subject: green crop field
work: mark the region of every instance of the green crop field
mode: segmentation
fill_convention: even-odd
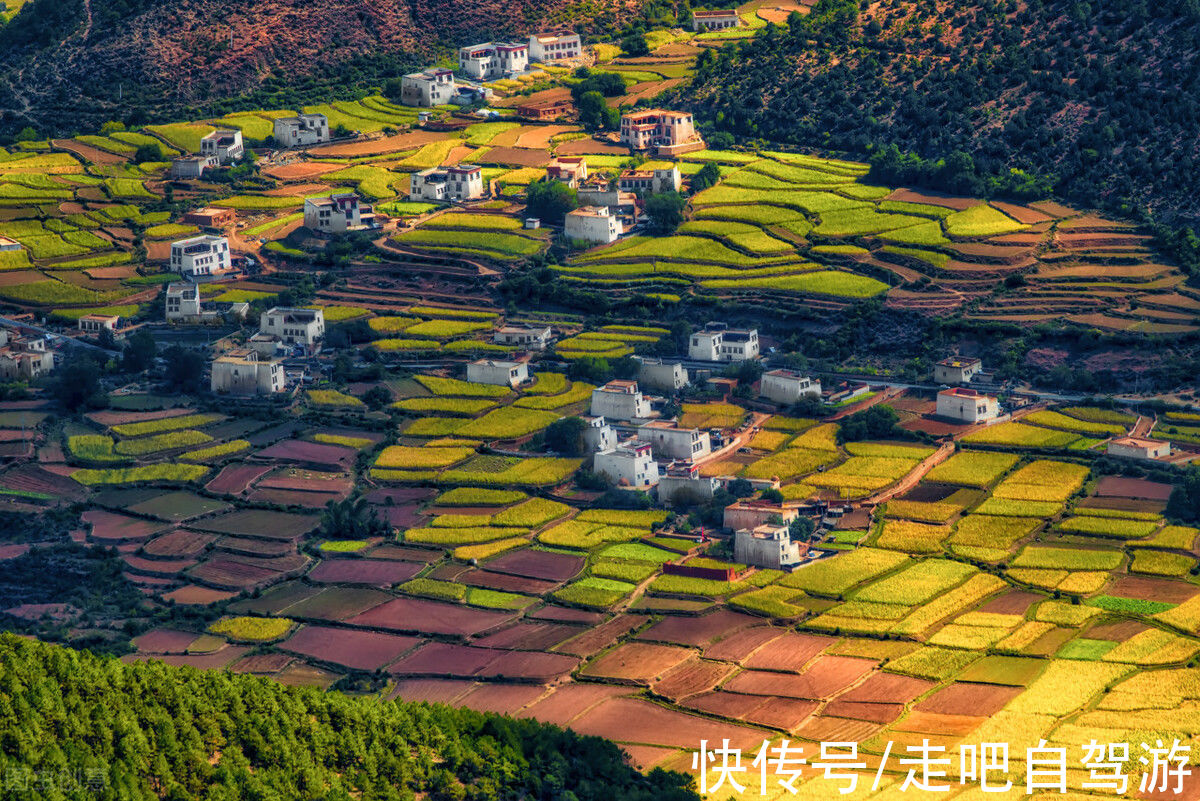
[[[1022,230],[1024,226],[991,206],[985,205],[977,205],[963,211],[950,214],[945,218],[946,228],[950,235],[961,237],[975,237],[990,236]]]

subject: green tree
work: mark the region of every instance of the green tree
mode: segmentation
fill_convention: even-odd
[[[526,215],[538,218],[548,224],[559,225],[563,223],[566,214],[577,206],[576,190],[571,188],[565,182],[548,179],[543,179],[529,185],[526,195]]]
[[[793,541],[808,542],[811,540],[815,529],[811,519],[803,516],[799,516],[790,521],[788,528],[789,535]]]
[[[634,31],[622,39],[621,44],[621,49],[624,55],[630,57],[641,57],[649,55],[650,51],[648,43],[643,32],[639,31]]]
[[[135,163],[156,162],[162,162],[164,158],[161,148],[157,143],[147,143],[139,146],[135,152],[134,159]]]
[[[690,186],[692,192],[697,193],[714,185],[720,180],[720,173],[719,169],[715,163],[709,162],[702,167],[691,179]]]
[[[577,102],[580,122],[587,130],[608,130],[615,129],[619,123],[619,112],[608,107],[602,94],[596,91],[590,91],[583,94]]]
[[[588,427],[587,423],[579,417],[564,417],[550,424],[545,431],[545,446],[550,450],[566,456],[580,456],[585,452],[584,433]]]
[[[384,385],[378,385],[368,390],[363,396],[362,399],[367,406],[373,410],[377,410],[382,408],[392,402],[393,398],[392,394]]]
[[[1192,522],[1200,520],[1200,465],[1193,464],[1188,469],[1182,482],[1174,488],[1171,494],[1165,511],[1168,517],[1186,522]]]
[[[163,357],[166,361],[164,377],[169,386],[183,392],[195,392],[202,388],[205,359],[198,351],[178,345],[174,345],[164,350]]]
[[[60,404],[69,411],[74,412],[86,404],[99,394],[100,386],[101,367],[91,353],[85,352],[83,348],[77,346],[67,357],[55,372],[55,377],[52,385],[52,392]]]
[[[879,404],[851,415],[842,421],[837,435],[840,442],[852,442],[886,438],[898,435],[898,430],[896,425],[899,419],[894,409],[888,405]]]
[[[322,514],[321,531],[323,536],[333,539],[364,539],[385,536],[389,533],[389,526],[378,514],[375,508],[361,496],[353,496],[339,502],[330,501]]]
[[[680,193],[673,191],[669,191],[648,196],[645,201],[645,211],[650,220],[649,227],[652,232],[661,235],[668,235],[674,233],[684,220],[684,213],[686,206],[686,201]]]
[[[139,373],[148,369],[152,366],[157,355],[157,346],[153,337],[147,329],[140,328],[127,338],[122,357],[122,368],[128,372]]]

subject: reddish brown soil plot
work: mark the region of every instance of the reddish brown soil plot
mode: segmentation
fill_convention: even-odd
[[[286,440],[265,448],[255,454],[255,458],[311,466],[321,469],[331,469],[339,471],[346,471],[352,468],[357,454],[353,449],[299,440]]]
[[[937,683],[909,677],[891,674],[878,673],[869,677],[861,684],[840,696],[838,700],[874,703],[907,703],[932,689]]]
[[[331,156],[340,157],[376,155],[410,149],[435,141],[447,138],[446,132],[414,131],[409,133],[367,141],[333,145],[310,149],[309,153],[315,156]]]
[[[264,169],[262,174],[284,181],[302,181],[315,178],[325,173],[342,169],[346,165],[330,162],[298,162]]]
[[[346,558],[325,560],[309,572],[308,578],[319,583],[342,583],[384,587],[404,582],[416,575],[424,567],[417,563],[385,560]]]
[[[744,667],[781,671],[798,671],[824,649],[836,642],[836,638],[788,632],[762,646],[743,662]]]
[[[937,714],[924,711],[913,711],[903,720],[895,724],[894,728],[899,731],[936,735],[966,736],[980,726],[987,718],[976,716]]]
[[[726,660],[739,663],[765,644],[781,636],[785,630],[768,626],[761,626],[741,630],[711,645],[704,652],[704,656],[709,659]]]
[[[546,688],[540,685],[487,683],[479,685],[457,700],[456,704],[482,712],[491,712],[499,714],[512,715],[534,702],[546,693]]]
[[[674,643],[684,645],[701,646],[715,641],[724,639],[734,632],[744,629],[757,623],[760,619],[724,609],[698,617],[668,617],[638,635],[640,639]]]
[[[168,558],[197,556],[208,548],[216,538],[215,535],[192,531],[184,529],[179,529],[155,538],[144,545],[143,550],[148,556]]]
[[[204,484],[204,488],[208,489],[210,493],[220,493],[228,495],[237,495],[246,491],[257,478],[271,471],[270,465],[260,464],[231,464],[221,470],[214,479],[208,483]]]
[[[91,525],[91,538],[109,544],[115,544],[125,542],[142,542],[169,527],[161,522],[136,518],[97,509],[92,509],[83,513],[81,519],[87,524]]]
[[[223,602],[235,597],[239,593],[192,585],[186,585],[163,595],[162,598],[184,605],[208,605]]]
[[[221,588],[243,590],[271,583],[280,579],[284,571],[274,569],[248,560],[253,558],[228,555],[219,555],[211,558],[189,571],[189,576],[195,580]]]
[[[599,657],[581,673],[588,676],[638,684],[647,684],[691,657],[693,652],[687,649],[670,646],[636,642],[623,644]]]
[[[1024,690],[1020,687],[956,682],[936,692],[916,706],[917,710],[941,714],[989,716],[997,712]]]
[[[239,601],[231,605],[230,611],[238,614],[249,613],[264,615],[276,615],[292,605],[316,595],[321,591],[298,580],[282,583],[263,593],[260,597]]]
[[[322,626],[307,625],[302,627],[290,638],[278,646],[284,650],[313,658],[319,661],[344,666],[352,669],[371,671],[377,670],[392,662],[422,642],[419,638]]]
[[[564,624],[548,623],[520,623],[474,641],[475,645],[480,647],[538,651],[550,649],[580,632],[577,627]]]
[[[149,659],[155,659],[169,665],[180,666],[188,666],[200,669],[220,669],[228,666],[242,658],[251,649],[243,646],[229,646],[211,654],[193,655],[168,655],[148,657],[137,655],[133,657],[132,661],[145,661]]]
[[[157,654],[184,653],[189,645],[197,639],[197,633],[170,629],[153,629],[133,639],[132,643],[139,652]]]
[[[333,587],[324,590],[311,597],[301,599],[285,609],[289,617],[339,621],[357,615],[387,602],[392,596],[374,589]]]
[[[1132,598],[1178,604],[1190,599],[1200,591],[1195,585],[1167,579],[1128,576],[1121,578],[1108,590],[1108,594],[1126,598]]]
[[[571,728],[580,733],[599,736],[619,741],[695,749],[702,738],[712,742],[721,742],[727,738],[731,747],[748,750],[761,744],[765,734],[763,730],[716,722],[659,706],[647,701],[628,698],[614,698],[603,702],[572,721]]]
[[[824,711],[825,715],[882,724],[888,724],[898,719],[904,710],[904,704],[871,703],[844,701],[833,701],[827,705]]]
[[[480,634],[499,627],[515,619],[515,614],[475,609],[416,598],[397,598],[345,621],[352,625],[422,633],[467,636]]]
[[[86,417],[101,426],[108,427],[115,425],[171,418],[193,413],[194,409],[180,407],[176,408],[147,412],[135,411],[124,411],[106,410],[89,413]]]
[[[389,670],[393,675],[498,678],[532,681],[543,683],[565,676],[578,665],[578,660],[563,655],[534,652],[503,651],[448,643],[432,642],[423,646],[414,653],[396,662]]]
[[[981,200],[957,197],[935,193],[901,188],[894,191],[885,199],[924,204],[938,205],[958,210],[961,210],[982,204]]]
[[[1140,479],[1111,476],[1105,476],[1098,481],[1095,494],[1102,496],[1113,496],[1133,498],[1140,498],[1164,501],[1168,500],[1173,488],[1172,485]]]
[[[805,673],[797,675],[762,671],[745,671],[735,676],[723,686],[726,690],[756,695],[781,696],[819,700],[828,698],[856,682],[875,667],[875,663],[870,660],[847,657],[824,656],[815,661]]]
[[[1045,600],[1045,597],[1036,593],[1014,590],[1005,593],[995,598],[982,607],[980,611],[992,613],[1023,615],[1032,604]]]
[[[748,722],[792,732],[814,713],[820,704],[814,701],[782,698],[778,699],[719,691],[698,696],[683,702],[682,706],[722,717]]]
[[[250,673],[264,675],[270,675],[282,670],[294,661],[289,654],[275,653],[262,653],[247,656],[235,664],[231,665],[229,669],[234,672],[241,673]]]
[[[480,686],[476,682],[452,679],[408,679],[399,681],[393,691],[389,696],[389,700],[398,698],[411,702],[425,702],[458,705],[457,700],[475,687]]]
[[[675,701],[685,697],[710,690],[720,683],[735,670],[734,666],[726,663],[701,660],[693,658],[668,671],[661,679],[653,684],[654,693]]]
[[[266,540],[238,537],[226,536],[220,538],[216,543],[215,547],[220,550],[235,554],[258,557],[272,557],[285,556],[295,553],[295,546],[293,542],[282,540]]]
[[[369,555],[373,558],[428,563],[437,561],[442,558],[445,552],[393,545],[382,545],[369,551]]]
[[[600,613],[552,605],[548,605],[527,614],[530,619],[544,620],[593,626],[602,622],[605,616]]]
[[[578,574],[584,563],[584,558],[570,555],[526,549],[522,549],[499,557],[486,563],[484,569],[494,572],[504,573],[556,582],[563,582]]]
[[[273,504],[284,506],[298,506],[313,509],[322,509],[329,502],[342,500],[350,494],[349,488],[341,492],[330,493],[296,490],[264,489],[255,489],[247,496],[247,500],[254,503]]]
[[[202,530],[235,535],[282,540],[296,540],[316,528],[320,520],[318,516],[259,510],[244,510],[205,520],[193,526]]]
[[[458,582],[467,585],[540,596],[558,587],[560,582],[545,581],[524,577],[478,570],[468,570],[457,578]]]
[[[516,716],[533,718],[546,723],[565,726],[572,720],[593,707],[611,698],[625,696],[631,693],[631,688],[607,685],[567,683],[556,687],[549,696],[545,697],[521,712]]]
[[[644,624],[648,618],[636,615],[621,615],[598,626],[565,643],[555,650],[561,652],[587,658],[609,647],[628,632]]]

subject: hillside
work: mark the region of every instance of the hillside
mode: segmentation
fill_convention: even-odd
[[[0,33],[0,131],[12,131],[29,124],[46,133],[66,133],[113,119],[149,119],[199,106],[216,112],[227,110],[222,104],[235,98],[272,107],[361,94],[358,90],[427,63],[441,47],[461,44],[473,39],[517,35],[544,25],[565,24],[605,27],[639,5],[631,0],[605,0],[585,5],[577,0],[525,0],[517,4],[452,0],[337,0],[316,4],[271,0],[248,4],[225,0],[39,0],[29,3]]]
[[[890,143],[930,160],[965,151],[932,178],[953,192],[978,192],[982,176],[1001,176],[1005,183],[1013,167],[1050,177],[1061,194],[1078,202],[1151,209],[1161,220],[1193,222],[1200,217],[1196,180],[1200,143],[1195,134],[1200,113],[1200,20],[1192,3],[1040,2],[941,0],[935,3],[883,0],[860,10],[857,1],[821,0],[810,15],[738,45],[730,45],[701,57],[694,87],[680,92],[677,99],[716,127],[737,135],[865,153],[874,145]]]
[[[87,777],[122,798],[323,798],[431,799],[542,798],[681,800],[697,797],[683,786],[686,777],[657,771],[645,777],[626,765],[615,745],[530,721],[509,720],[464,710],[351,698],[340,694],[292,688],[256,677],[147,664],[127,664],[0,634],[0,683],[11,702],[0,715],[0,732],[9,745],[3,763],[9,775],[22,768],[53,776],[89,769]],[[36,786],[6,798],[40,797]]]

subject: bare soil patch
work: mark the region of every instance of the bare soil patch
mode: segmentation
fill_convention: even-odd
[[[389,700],[398,698],[411,702],[425,702],[458,705],[458,700],[473,689],[479,686],[476,682],[454,679],[406,679],[398,682],[394,690],[389,696]]]
[[[548,650],[580,632],[577,627],[564,624],[548,623],[533,623],[523,622],[475,640],[474,644],[480,647],[538,651]]]
[[[670,646],[634,642],[623,644],[599,657],[581,672],[587,676],[644,685],[648,685],[655,679],[690,658],[694,653],[687,649]]]
[[[189,645],[196,640],[198,635],[192,632],[164,628],[151,630],[133,639],[132,643],[139,652],[159,654],[184,653]]]
[[[1162,501],[1168,500],[1172,490],[1172,485],[1142,479],[1113,476],[1104,476],[1097,483],[1095,494],[1099,496],[1112,496],[1148,499]]]
[[[708,659],[725,660],[739,663],[765,644],[781,636],[785,630],[768,626],[761,626],[740,630],[712,644],[705,650],[703,655]]]
[[[758,618],[725,609],[721,609],[712,613],[697,617],[680,616],[665,618],[638,635],[638,639],[674,643],[682,645],[703,646],[715,641],[723,640],[733,633],[759,622]]]
[[[980,726],[987,718],[976,716],[940,714],[927,711],[914,710],[903,720],[895,724],[893,728],[899,731],[938,735],[966,736]]]
[[[323,192],[330,191],[331,187],[327,184],[313,183],[302,183],[298,184],[293,184],[262,192],[264,196],[280,197],[301,196],[315,194]]]
[[[477,635],[499,627],[515,619],[515,614],[477,609],[414,598],[396,598],[345,621],[351,625],[380,628],[389,630],[461,636]]]
[[[231,665],[230,670],[239,673],[249,673],[263,675],[270,675],[282,670],[293,662],[293,657],[287,654],[277,653],[262,653],[248,655],[235,664]]]
[[[401,583],[415,576],[423,568],[419,563],[359,558],[325,559],[308,573],[308,579],[320,583],[339,583],[386,587]]]
[[[302,597],[286,608],[286,613],[290,617],[340,621],[387,602],[392,596],[374,589],[333,587],[321,591],[309,597]]]
[[[498,557],[486,563],[484,569],[493,572],[504,573],[555,582],[563,582],[577,575],[582,568],[585,561],[583,557],[528,549],[520,549]]]
[[[709,661],[692,658],[667,671],[661,678],[652,684],[655,693],[675,701],[688,696],[711,690],[720,683],[734,671],[735,667],[727,663]]]
[[[942,206],[958,210],[963,210],[975,206],[983,204],[983,200],[958,197],[920,190],[905,188],[899,188],[894,191],[885,199]]]
[[[546,151],[523,148],[498,146],[489,148],[482,160],[490,164],[510,165],[520,167],[541,167],[549,163],[550,157]],[[460,160],[472,151],[459,156]],[[455,151],[451,151],[452,156]]]
[[[565,726],[572,720],[598,704],[611,698],[625,696],[632,692],[631,688],[612,685],[567,683],[555,688],[550,695],[538,701],[519,713],[517,716],[532,718],[542,722]]]
[[[792,674],[747,670],[735,676],[723,686],[727,690],[757,695],[780,696],[821,700],[829,698],[853,684],[875,668],[875,661],[848,657],[824,656],[815,661],[806,672],[798,675]],[[856,698],[851,700],[877,700],[872,698]]]
[[[839,697],[839,700],[881,703],[908,703],[933,688],[937,683],[914,678],[892,674],[878,673],[869,677],[861,684]]]
[[[339,170],[347,166],[342,164],[328,162],[310,161],[303,161],[266,168],[262,171],[264,175],[283,181],[302,181],[317,177],[325,173]]]
[[[956,682],[940,690],[915,706],[917,710],[941,714],[990,716],[996,713],[1010,701],[1022,692],[1023,688],[990,684],[979,684],[963,682]]]
[[[1169,603],[1183,603],[1196,595],[1200,590],[1194,585],[1184,582],[1158,578],[1128,576],[1119,579],[1107,590],[1108,594],[1119,597],[1132,598]]]
[[[992,599],[979,610],[990,613],[1024,615],[1032,604],[1045,600],[1044,596],[1035,593],[1016,590],[1012,590]]]
[[[419,638],[306,624],[279,646],[284,650],[326,662],[358,670],[375,671],[392,662],[422,642]]]
[[[143,542],[171,527],[165,523],[137,518],[100,509],[90,509],[82,514],[81,519],[91,527],[90,538],[108,545],[132,542]]]
[[[372,140],[331,145],[311,149],[307,152],[314,156],[352,157],[382,154],[411,149],[435,141],[447,138],[447,133],[422,130],[416,130],[406,133]]]
[[[637,615],[621,615],[598,626],[559,646],[556,651],[580,657],[587,658],[609,647],[630,631],[644,624],[648,618]]]
[[[728,738],[732,747],[746,749],[761,744],[765,734],[762,730],[720,723],[668,709],[646,701],[628,698],[613,698],[588,711],[573,721],[571,728],[581,733],[599,736],[618,741],[668,746],[679,748],[694,748],[701,739],[719,743]]]
[[[537,700],[546,693],[546,688],[540,685],[487,683],[479,685],[457,700],[457,704],[482,712],[491,712],[511,716]]]
[[[208,605],[225,601],[238,596],[237,592],[221,590],[195,585],[186,585],[161,596],[167,600],[171,600],[179,604],[188,605]]]
[[[827,705],[822,714],[883,724],[888,724],[898,719],[904,710],[904,704],[874,703],[845,701],[835,700]]]
[[[743,662],[744,667],[768,670],[798,672],[819,653],[836,642],[836,638],[788,632],[764,645]]]

